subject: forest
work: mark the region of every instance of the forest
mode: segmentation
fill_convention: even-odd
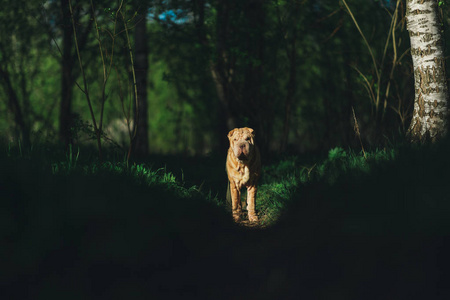
[[[0,18],[0,227],[2,266],[0,272],[0,293],[12,299],[46,299],[53,297],[76,299],[191,299],[446,299],[450,297],[450,242],[449,149],[447,113],[450,24],[449,1],[428,0],[19,0],[3,2]],[[253,127],[262,165],[256,198],[257,222],[234,222],[226,202],[227,180],[225,165],[230,142],[226,135],[234,128]],[[413,19],[423,13],[433,15],[433,31],[439,36],[426,47],[416,45],[419,36],[430,42],[433,34],[418,32],[427,26],[423,16],[416,28]],[[433,67],[416,66],[432,54]],[[245,191],[241,198],[246,218]]]
[[[254,127],[263,153],[302,153],[327,150],[331,147],[360,147],[354,128],[357,119],[362,142],[369,147],[381,147],[395,143],[403,138],[411,120],[414,96],[412,61],[409,52],[409,39],[406,27],[404,1],[348,1],[347,8],[341,1],[146,1],[124,2],[78,1],[71,4],[77,37],[75,41],[68,1],[18,1],[10,4],[2,14],[1,71],[3,76],[0,130],[5,141],[28,145],[40,143],[87,145],[99,129],[105,147],[127,147],[130,142],[128,128],[135,114],[135,101],[132,62],[142,103],[140,117],[147,133],[136,137],[137,144],[145,144],[139,153],[201,155],[225,151],[228,146],[226,136],[231,127]],[[77,54],[83,60],[81,70]],[[447,15],[443,15],[443,23],[447,24]]]

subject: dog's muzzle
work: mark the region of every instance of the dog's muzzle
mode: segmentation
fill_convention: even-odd
[[[248,159],[247,155],[246,155],[242,152],[238,157],[238,159],[244,161]]]
[[[249,144],[245,142],[242,142],[237,145],[237,151],[236,156],[238,159],[243,161],[248,160],[249,153],[250,149],[248,148],[250,148]]]

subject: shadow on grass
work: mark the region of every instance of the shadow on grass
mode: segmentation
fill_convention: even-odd
[[[53,176],[38,166],[3,159],[0,178],[2,262],[0,288],[10,299],[47,299],[54,297],[69,299],[163,299],[173,298],[240,299],[447,299],[450,295],[449,286],[450,214],[448,144],[426,149],[401,151],[397,160],[378,165],[368,175],[348,173],[331,184],[320,181],[297,188],[278,224],[263,230],[249,229],[234,225],[226,211],[193,190],[187,192],[170,185],[159,184],[143,185],[128,177],[110,174]]]

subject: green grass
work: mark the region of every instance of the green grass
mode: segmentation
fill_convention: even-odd
[[[395,159],[396,155],[396,151],[392,149],[375,150],[367,153],[365,158],[362,152],[346,151],[341,148],[333,148],[328,152],[328,156],[320,161],[306,165],[301,162],[298,157],[289,157],[278,162],[272,164],[263,168],[263,179],[258,191],[258,197],[257,208],[260,212],[263,224],[270,225],[276,222],[286,208],[286,205],[296,200],[293,198],[297,191],[303,187],[315,183],[320,183],[329,185],[333,185],[341,178],[349,175],[356,176],[363,176],[369,174],[373,167]]]
[[[82,149],[69,147],[66,152],[52,150],[57,155],[50,155],[52,147],[42,145],[25,150],[20,143],[16,145],[7,144],[5,154],[11,160],[20,161],[25,164],[39,165],[39,169],[49,171],[54,176],[82,175],[103,176],[116,176],[130,180],[134,183],[141,186],[161,185],[178,192],[178,198],[188,197],[192,193],[201,193],[208,201],[213,202],[224,208],[224,192],[226,188],[226,177],[222,167],[221,158],[212,158],[201,160],[193,158],[161,157],[155,157],[146,163],[132,163],[128,167],[125,158],[113,152],[109,156],[109,161],[99,162],[93,149],[86,148]],[[332,185],[341,177],[350,174],[357,176],[361,174],[369,174],[372,166],[396,159],[396,153],[394,149],[375,150],[367,153],[365,158],[362,152],[347,151],[341,148],[334,148],[328,151],[328,155],[314,162],[304,163],[299,157],[291,156],[263,166],[263,175],[259,185],[257,200],[257,210],[260,216],[262,226],[266,227],[275,224],[282,214],[288,204],[293,201],[293,197],[299,189],[312,183],[320,182]],[[188,175],[185,181],[185,171]],[[175,173],[179,174],[178,178]]]
[[[256,203],[264,226],[255,229],[235,225],[224,205],[226,186],[224,158],[151,157],[148,161],[127,165],[121,155],[111,154],[105,162],[95,160],[95,152],[83,148],[65,152],[44,146],[20,150],[18,146],[4,146],[0,161],[0,235],[2,242],[0,256],[6,258],[0,271],[1,287],[10,299],[97,299],[130,298],[134,299],[171,298],[235,299],[237,295],[250,299],[289,299],[302,295],[306,298],[343,299],[426,298],[431,295],[448,296],[450,233],[448,218],[450,211],[449,183],[450,145],[447,141],[433,146],[373,150],[366,152],[366,158],[360,153],[339,148],[331,149],[328,154],[318,159],[290,156],[264,166]],[[238,276],[246,281],[231,280]]]

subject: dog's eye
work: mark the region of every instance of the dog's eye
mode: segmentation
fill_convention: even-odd
[[[246,141],[250,141],[251,139],[252,138],[248,137],[247,136]]]

